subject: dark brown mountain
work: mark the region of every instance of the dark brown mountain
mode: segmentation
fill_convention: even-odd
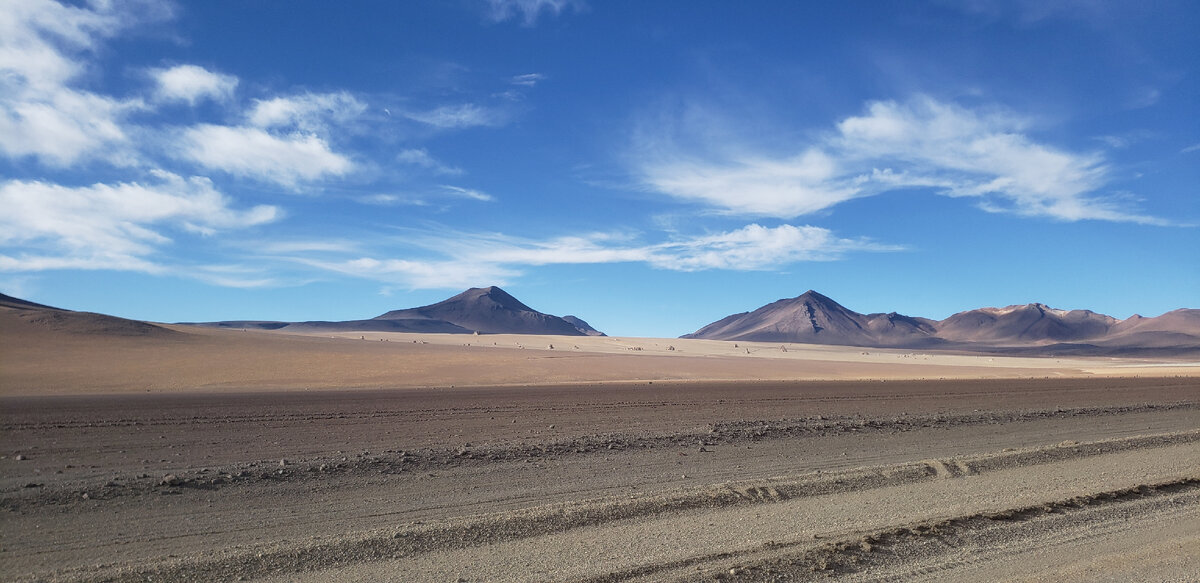
[[[605,334],[595,329],[585,321],[573,315],[563,316],[563,319],[574,326],[579,331],[585,335],[590,336],[606,336]]]
[[[926,345],[937,342],[931,321],[895,314],[861,314],[848,309],[822,294],[810,290],[795,298],[782,299],[753,311],[729,316],[684,337],[710,339],[808,343],[861,346]]]
[[[482,333],[586,335],[571,323],[562,318],[535,311],[498,287],[492,286],[485,288],[472,288],[444,301],[422,307],[391,311],[376,317],[374,321],[414,321],[427,320],[447,322],[465,329]]]
[[[197,325],[233,328],[248,328],[302,332],[313,331],[353,331],[441,333],[469,334],[474,332],[490,333],[565,335],[603,335],[576,317],[572,321],[533,310],[500,288],[493,286],[485,288],[472,288],[446,300],[431,305],[390,311],[368,320],[285,322],[255,321],[231,321],[203,323]]]
[[[1026,354],[1164,355],[1200,353],[1200,310],[1181,309],[1153,318],[1136,316],[1123,320],[1085,310],[1057,310],[1041,304],[1016,305],[1000,308],[984,308],[962,312],[940,321],[895,314],[859,314],[812,290],[798,297],[780,300],[753,311],[728,316],[683,337],[692,338],[888,347],[939,348]]]
[[[0,333],[67,332],[101,336],[105,335],[145,337],[169,337],[177,335],[175,331],[154,324],[96,313],[72,311],[44,305],[0,294]]]

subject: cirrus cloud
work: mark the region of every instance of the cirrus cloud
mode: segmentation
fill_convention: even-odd
[[[903,247],[881,244],[865,239],[840,238],[829,229],[812,226],[781,225],[774,228],[751,224],[735,230],[692,237],[683,237],[657,243],[639,243],[629,236],[607,233],[567,236],[538,240],[498,234],[406,230],[404,243],[419,250],[397,257],[386,254],[361,254],[349,258],[342,253],[308,253],[285,258],[291,261],[333,272],[419,289],[449,289],[487,282],[502,284],[523,274],[525,269],[536,266],[629,263],[641,263],[656,269],[689,272],[709,270],[758,271],[778,270],[796,262],[837,260],[852,252],[899,252]]]
[[[695,146],[669,134],[641,141],[636,171],[646,188],[678,199],[702,203],[727,214],[790,218],[831,208],[850,199],[912,188],[928,188],[947,196],[977,198],[985,210],[1072,221],[1089,219],[1163,225],[1170,221],[1136,212],[1121,203],[1121,198],[1102,193],[1111,173],[1103,155],[1093,152],[1074,152],[1042,143],[1030,136],[1026,119],[998,109],[970,109],[921,96],[907,102],[883,101],[869,103],[864,114],[847,117],[834,124],[835,129],[798,148],[798,154],[775,155],[741,143]]]

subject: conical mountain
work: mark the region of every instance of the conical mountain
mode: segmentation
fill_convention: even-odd
[[[798,297],[779,300],[751,312],[732,315],[704,327],[684,338],[809,343],[866,346],[883,346],[917,342],[931,337],[934,331],[927,322],[897,314],[861,314],[848,309],[831,299],[811,289]]]
[[[532,309],[497,286],[483,288],[472,288],[441,302],[421,307],[391,311],[376,317],[372,320],[432,320],[446,322],[467,330],[485,333],[572,335],[585,335],[576,326],[560,317],[542,313]]]

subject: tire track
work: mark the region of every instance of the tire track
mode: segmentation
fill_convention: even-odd
[[[882,434],[955,427],[1017,423],[1045,419],[1102,418],[1137,413],[1188,410],[1200,410],[1200,403],[1177,403],[1173,404],[1114,407],[1057,408],[1052,410],[922,415],[882,418],[816,416],[812,418],[711,423],[707,432],[676,432],[664,435],[607,434],[584,436],[532,445],[508,444],[475,447],[467,446],[384,451],[380,453],[293,460],[281,467],[278,459],[249,461],[230,466],[212,466],[190,471],[179,470],[160,476],[145,475],[119,482],[107,478],[91,483],[49,484],[29,482],[34,485],[0,490],[0,510],[73,503],[85,492],[94,500],[108,500],[130,496],[169,494],[185,489],[214,491],[257,483],[308,482],[336,477],[435,471],[448,468],[483,466],[487,464],[600,455],[629,450],[647,450],[688,446],[728,446],[772,440],[786,440],[849,434]],[[931,468],[938,475],[953,477],[971,473],[971,468],[942,465]]]
[[[393,530],[361,534],[335,542],[281,547],[251,554],[229,551],[207,556],[176,559],[172,564],[90,572],[60,573],[66,581],[225,580],[317,571],[539,537],[631,520],[647,520],[755,505],[767,506],[801,498],[955,479],[967,474],[985,476],[994,471],[1045,465],[1109,454],[1192,444],[1200,441],[1200,430],[1195,431],[1001,452],[992,454],[870,467],[757,481],[727,483],[642,498],[586,500],[453,520],[430,525],[407,525]],[[923,535],[953,527],[960,528],[979,521],[1022,520],[1039,513],[1114,501],[1200,488],[1200,475],[1184,478],[976,515],[968,515],[871,534],[866,546],[885,544],[900,536]],[[684,564],[666,563],[605,575],[588,581],[619,581],[638,576],[740,558],[735,552],[688,558]],[[824,556],[826,565],[840,566],[840,557],[854,557],[854,550],[839,540],[818,547],[821,554],[787,558],[788,564],[818,565]],[[747,571],[748,575],[768,573],[775,563],[759,561],[759,571]],[[959,468],[955,475],[939,475],[939,468]],[[763,550],[776,553],[790,549],[773,546]]]

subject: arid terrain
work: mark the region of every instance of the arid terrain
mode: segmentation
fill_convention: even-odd
[[[773,343],[568,336],[370,333],[299,334],[174,326],[145,328],[85,315],[17,318],[5,313],[0,337],[0,579],[8,581],[935,581],[1192,581],[1200,566],[1200,365],[1187,359],[1039,358]]]

